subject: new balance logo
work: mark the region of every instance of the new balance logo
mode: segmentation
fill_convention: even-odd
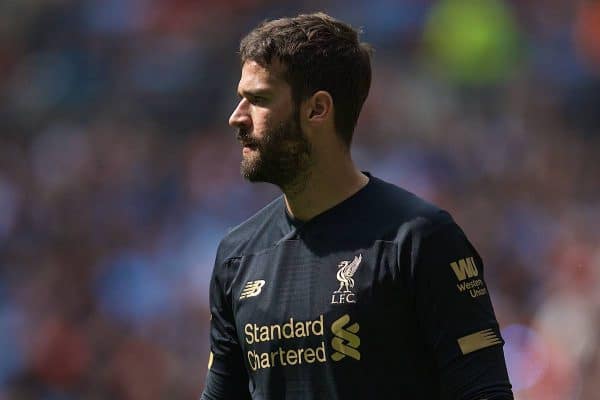
[[[267,283],[263,280],[256,280],[254,281],[248,281],[245,285],[243,289],[239,298],[241,300],[249,297],[253,297],[258,295],[261,293],[262,287]]]
[[[348,314],[345,314],[333,323],[331,327],[331,331],[335,337],[332,339],[331,344],[334,350],[336,350],[331,357],[334,361],[339,361],[348,356],[357,360],[360,360],[360,352],[357,350],[360,345],[360,339],[356,334],[359,330],[359,324],[355,323],[346,327],[346,325],[350,322],[350,318]]]
[[[478,276],[478,271],[472,256],[467,258],[461,259],[455,262],[449,263],[456,276],[459,281],[463,281],[468,278],[472,278]]]

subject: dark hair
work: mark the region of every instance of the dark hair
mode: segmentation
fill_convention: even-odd
[[[263,66],[269,66],[274,59],[278,59],[285,68],[284,79],[290,84],[294,101],[297,105],[320,89],[329,92],[334,102],[335,112],[334,124],[337,132],[348,146],[350,145],[353,133],[361,108],[368,94],[371,82],[371,48],[368,44],[359,42],[359,32],[347,24],[337,20],[324,13],[302,14],[292,18],[284,18],[263,22],[242,39],[240,46],[240,54],[242,64],[249,60],[255,61]]]

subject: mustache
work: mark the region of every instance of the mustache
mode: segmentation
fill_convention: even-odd
[[[237,140],[245,145],[258,145],[259,143],[251,138],[248,130],[246,129],[239,129],[237,133],[236,138]]]
[[[244,141],[248,139],[249,134],[248,130],[244,129],[239,129],[237,133],[236,138],[239,141]]]

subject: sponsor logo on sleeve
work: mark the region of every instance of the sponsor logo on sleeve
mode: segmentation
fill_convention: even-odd
[[[479,276],[479,272],[473,257],[468,257],[450,263],[450,266],[458,281],[457,288],[460,293],[468,293],[473,299],[488,294],[484,281]]]
[[[477,268],[474,262],[473,257],[469,257],[467,258],[461,259],[457,261],[450,263],[450,265],[456,276],[459,281],[463,281],[469,278],[477,277],[479,273]]]

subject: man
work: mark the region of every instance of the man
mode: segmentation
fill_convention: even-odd
[[[247,180],[269,182],[279,186],[284,194],[228,234],[219,246],[210,289],[211,311],[211,351],[204,400],[223,399],[513,399],[501,348],[503,344],[483,277],[482,260],[449,214],[405,191],[357,169],[350,158],[350,143],[358,115],[370,89],[370,51],[351,27],[324,14],[318,13],[265,22],[241,40],[242,71],[238,89],[240,100],[228,123],[237,130],[242,149],[241,173]]]

